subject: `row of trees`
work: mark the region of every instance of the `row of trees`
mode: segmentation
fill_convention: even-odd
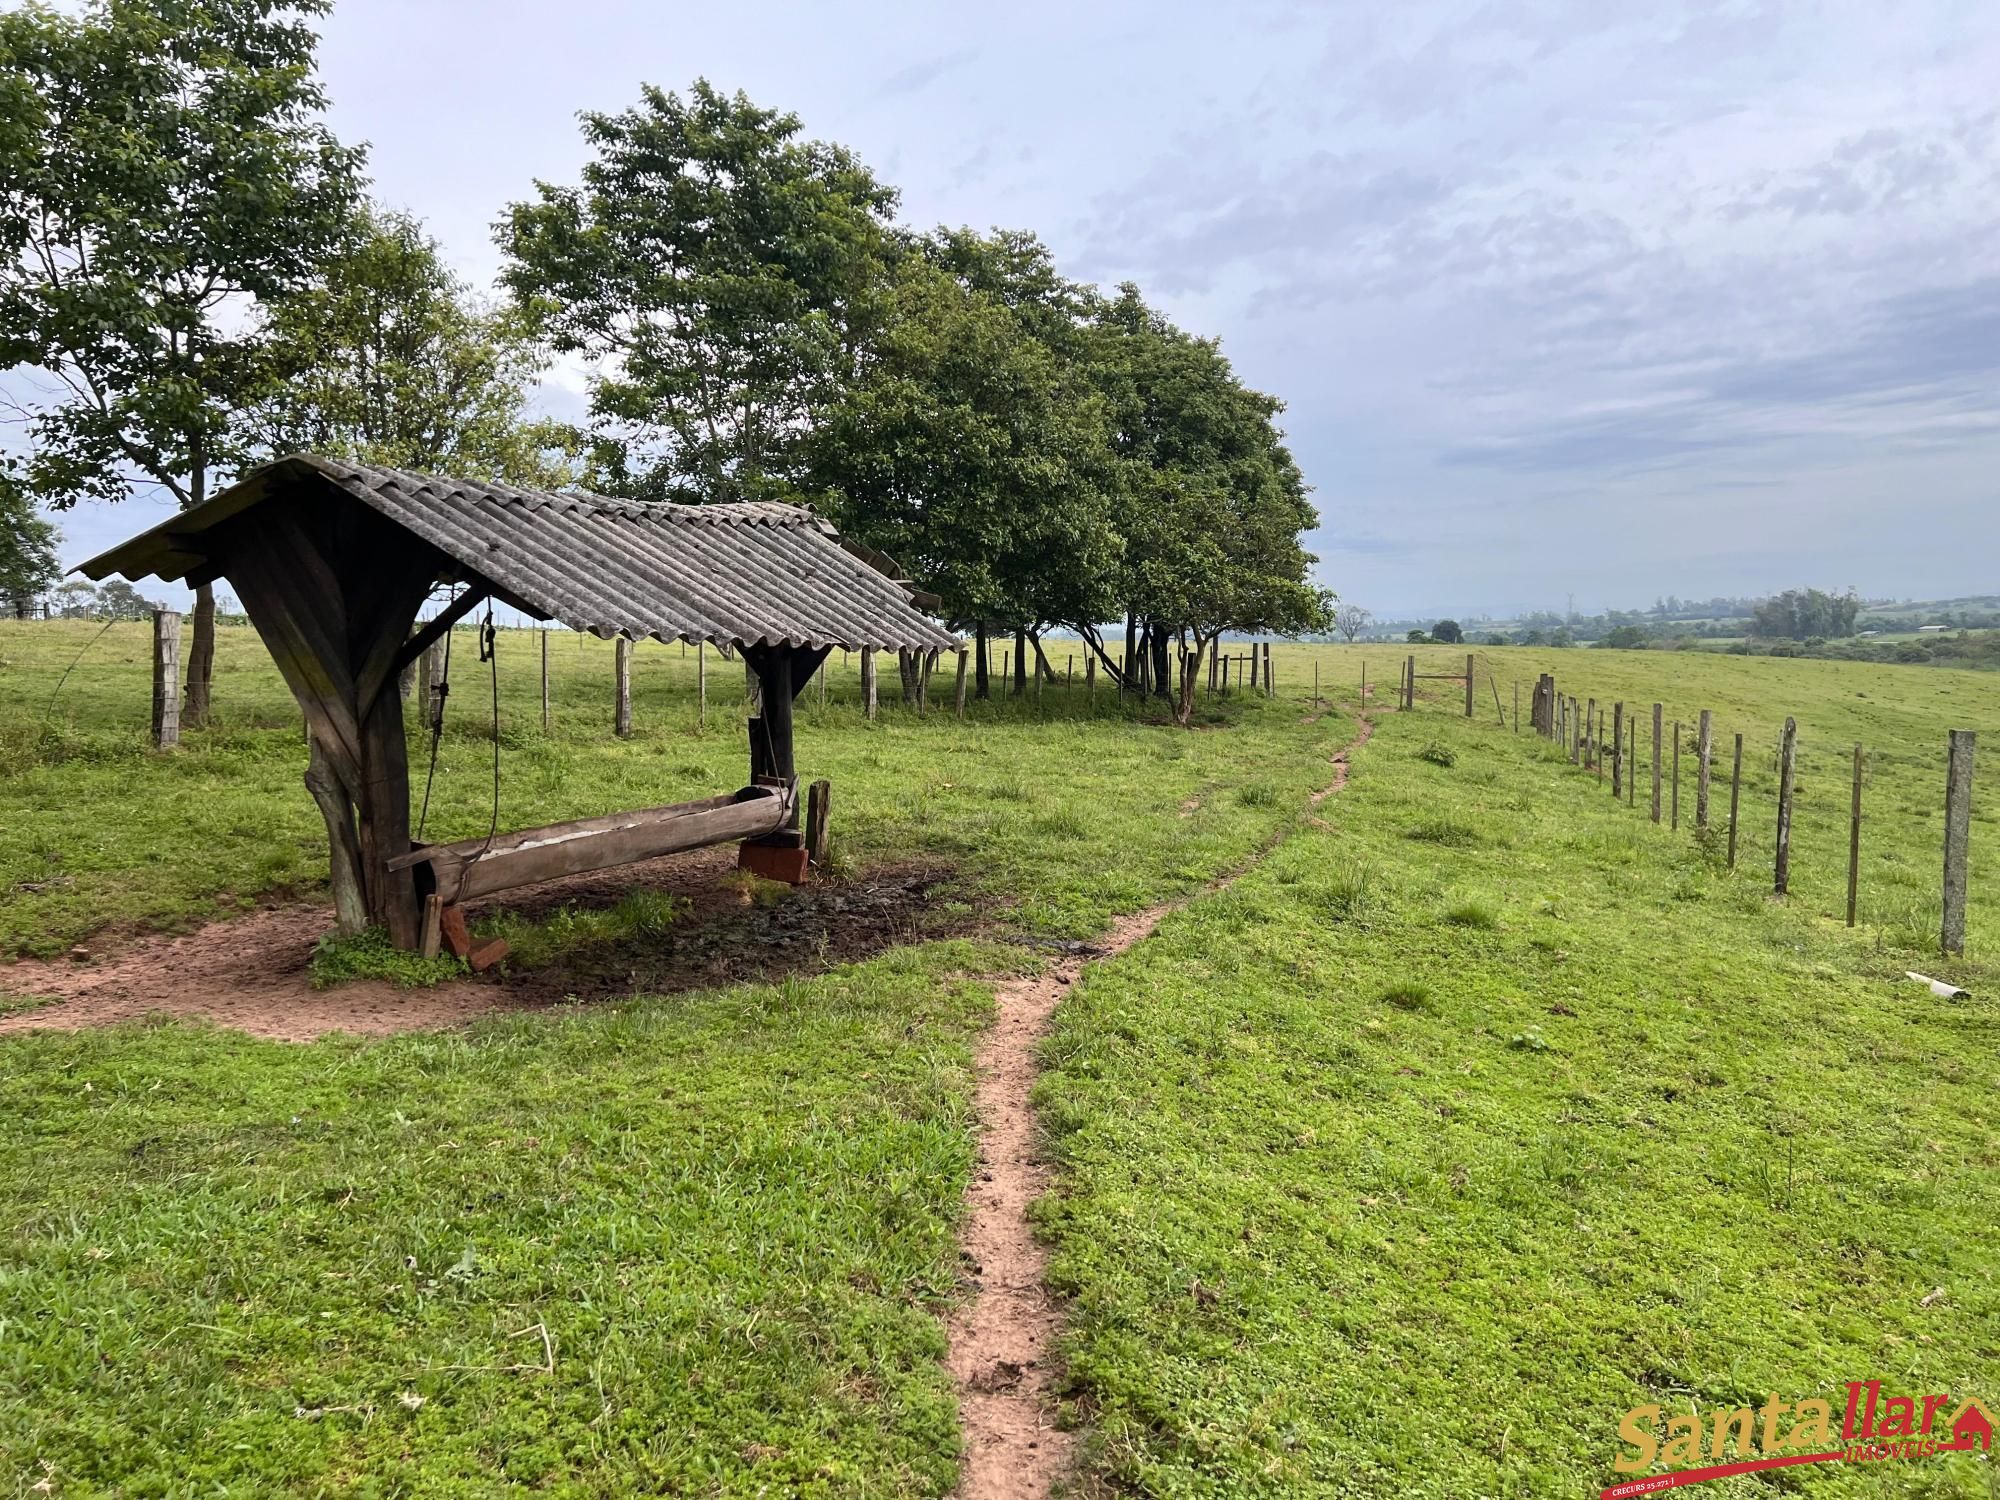
[[[328,0],[100,0],[77,16],[33,8],[0,14],[0,356],[41,383],[24,410],[28,457],[0,474],[0,496],[59,508],[153,484],[191,507],[242,466],[302,448],[417,469],[690,503],[764,499],[814,504],[942,599],[949,619],[979,635],[979,691],[988,692],[986,635],[1006,629],[1029,649],[1052,624],[1079,630],[1115,680],[1137,676],[1164,694],[1178,678],[1183,721],[1204,656],[1220,632],[1324,629],[1331,600],[1309,582],[1307,489],[1276,425],[1280,402],[1244,387],[1215,342],[1182,332],[1128,284],[1110,295],[1066,279],[1031,233],[911,230],[896,223],[897,194],[843,147],[806,138],[797,118],[697,84],[684,96],[649,88],[632,109],[582,116],[592,155],[576,184],[541,184],[498,219],[505,301],[488,306],[450,272],[419,222],[367,202],[362,157],[326,129],[308,22]],[[531,417],[527,397],[537,371],[559,355],[591,370],[590,421],[575,429]],[[188,722],[206,715],[214,599],[199,591],[188,663]],[[1124,620],[1124,649],[1102,637],[1100,621]]]

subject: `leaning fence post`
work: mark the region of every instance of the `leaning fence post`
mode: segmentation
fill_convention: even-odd
[[[178,745],[180,731],[181,615],[178,611],[162,609],[153,611],[153,629],[151,738],[155,748],[170,749]]]
[[[1740,732],[1735,734],[1731,784],[1727,862],[1730,870],[1735,870],[1737,860],[1738,820],[1743,752],[1743,737]]]
[[[1860,852],[1864,761],[1862,746],[1858,743],[1854,748],[1847,898],[1847,927],[1856,926],[1858,905],[1858,875]]]
[[[1789,872],[1789,850],[1791,830],[1796,756],[1796,723],[1794,718],[1787,717],[1780,752],[1780,774],[1777,839],[1774,869],[1774,891],[1781,896],[1788,894]]]
[[[1945,848],[1941,947],[1944,954],[1964,953],[1971,801],[1976,734],[1971,729],[1950,731],[1945,819]]]
[[[615,689],[614,732],[619,737],[629,737],[632,730],[631,705],[631,667],[632,641],[621,634],[615,641]]]
[[[954,714],[956,718],[963,720],[966,700],[969,649],[961,645],[957,651],[956,674],[954,692]]]
[[[861,651],[861,681],[865,720],[874,720],[877,715],[877,673],[875,648],[864,646]]]

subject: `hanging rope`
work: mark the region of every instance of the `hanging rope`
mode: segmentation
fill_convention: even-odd
[[[431,741],[424,793],[416,835],[416,842],[422,842],[438,758],[444,720],[445,702],[449,692],[451,646],[453,630],[446,630],[444,638],[444,649],[441,674],[438,681],[430,686],[434,702],[426,702],[425,711],[431,715]]]
[[[492,792],[489,830],[482,848],[468,862],[468,866],[475,864],[489,852],[497,831],[501,784],[500,737],[497,654],[497,634],[494,623],[492,602],[489,596],[486,606],[486,616],[481,629],[481,660],[489,663],[491,694]]]

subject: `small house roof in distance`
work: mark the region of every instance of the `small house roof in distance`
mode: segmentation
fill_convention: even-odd
[[[530,614],[598,635],[712,642],[721,645],[951,650],[958,641],[918,607],[929,600],[893,577],[893,563],[869,549],[843,543],[832,523],[803,508],[773,503],[682,505],[528,490],[497,482],[452,479],[296,454],[250,471],[231,488],[79,566],[85,576],[209,580],[229,574],[232,521],[256,507],[360,504],[407,532],[411,545],[439,553],[440,575],[485,583],[494,596]]]

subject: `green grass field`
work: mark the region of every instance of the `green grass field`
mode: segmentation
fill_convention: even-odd
[[[1494,718],[1487,675],[1470,724],[1436,682],[1416,715],[1383,712],[1342,796],[1306,812],[1351,724],[1362,657],[1386,704],[1402,651],[1280,647],[1278,699],[1229,698],[1187,734],[1076,694],[862,723],[853,663],[801,700],[800,771],[833,779],[841,868],[924,862],[956,871],[938,906],[980,934],[915,944],[813,979],[563,1008],[440,1034],[288,1046],[182,1023],[1,1037],[0,1493],[945,1495],[958,1441],[940,1317],[958,1293],[954,1226],[973,1153],[969,1058],[997,976],[1037,961],[1014,937],[1081,936],[1150,901],[1194,896],[1150,941],[1094,969],[1060,1011],[1039,1099],[1060,1176],[1041,1212],[1071,1311],[1069,1397],[1092,1478],[1153,1495],[1578,1495],[1611,1482],[1618,1416],[1646,1399],[1681,1409],[1831,1392],[1851,1378],[2000,1397],[1994,1018],[2000,927],[1989,794],[1978,800],[1969,956],[1941,963],[1933,939],[1945,729],[2000,729],[2000,678],[1948,671],[1688,654],[1485,650],[1503,699],[1546,669],[1579,695],[1717,711],[1719,739],[1747,734],[1741,868],[1732,877],[1691,836],[1691,756],[1677,834]],[[0,943],[31,954],[204,919],[274,892],[313,893],[323,856],[294,708],[247,631],[225,633],[216,725],[170,757],[147,752],[143,627],[0,626]],[[743,778],[737,669],[710,662],[711,718],[696,729],[690,657],[640,648],[633,739],[610,737],[610,647],[554,636],[555,729],[539,727],[532,635],[502,635],[502,827],[712,792]],[[431,813],[435,836],[486,827],[493,751],[483,680],[458,677]],[[1988,1495],[1987,1465],[1937,1461],[1792,1471],[1703,1493]],[[1771,749],[1786,712],[1800,718],[1803,773],[1791,901],[1769,900]],[[1871,751],[1862,928],[1843,928],[1848,757],[1857,738]],[[1899,978],[1908,966],[1957,978],[1975,998],[1947,1004]],[[1198,893],[1289,829],[1294,834],[1226,892]],[[1336,711],[1308,715],[1315,661]]]

